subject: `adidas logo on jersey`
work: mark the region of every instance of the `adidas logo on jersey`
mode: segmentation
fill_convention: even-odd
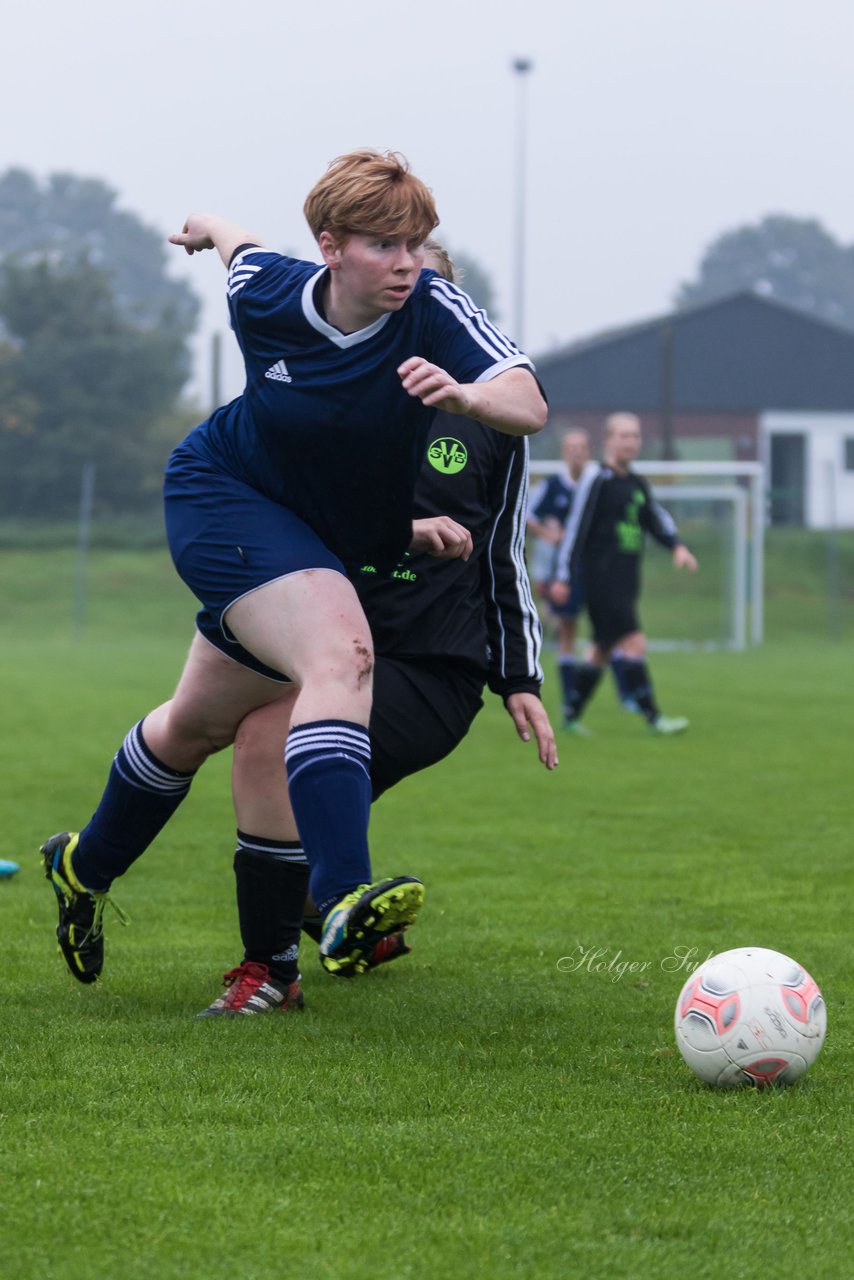
[[[272,380],[289,383],[293,380],[288,371],[284,360],[279,360],[269,369],[265,372],[265,377]]]

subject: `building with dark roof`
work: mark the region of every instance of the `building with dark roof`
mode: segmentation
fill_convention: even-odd
[[[774,521],[821,527],[834,523],[854,526],[854,332],[749,291],[600,334],[536,359],[537,370],[550,402],[550,426],[531,443],[534,457],[557,456],[557,438],[569,425],[589,429],[595,451],[600,447],[603,422],[609,413],[627,409],[641,418],[648,457],[672,457],[689,461],[758,460],[766,462]]]

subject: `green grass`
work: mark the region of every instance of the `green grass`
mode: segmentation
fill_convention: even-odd
[[[82,632],[88,642],[113,639],[117,618],[131,611],[125,625],[137,622],[141,632],[186,641],[194,607],[193,600],[175,573],[165,546],[141,550],[99,545],[90,555],[85,580],[79,578],[76,552],[71,544],[41,550],[16,544],[0,550],[0,585],[4,606],[0,618],[0,640],[39,636],[49,615],[54,635],[65,639]],[[827,534],[774,528],[766,537],[766,634],[770,640],[821,638],[854,639],[854,530],[838,533],[833,544]],[[652,544],[645,557],[642,617],[651,637],[700,641],[719,640],[730,623],[721,603],[729,580],[720,536],[709,526],[687,524],[684,535],[700,559],[701,571],[693,576],[673,571],[668,555]]]
[[[116,891],[133,924],[108,923],[108,970],[96,990],[76,986],[53,949],[54,902],[33,855],[39,840],[64,825],[84,822],[96,803],[109,761],[128,725],[173,687],[187,635],[188,600],[156,556],[99,557],[84,644],[67,628],[43,640],[58,581],[74,562],[46,554],[1,562],[7,608],[0,622],[4,847],[24,870],[0,888],[0,927],[6,950],[0,1107],[0,1260],[14,1280],[229,1280],[531,1277],[654,1280],[751,1277],[766,1257],[828,1280],[849,1275],[854,1232],[839,1202],[852,1144],[851,1031],[845,1012],[854,981],[850,932],[850,659],[845,646],[825,641],[807,577],[800,586],[816,630],[748,653],[662,654],[653,664],[664,710],[692,717],[684,739],[651,739],[603,687],[588,715],[594,738],[562,741],[559,771],[543,772],[499,706],[490,705],[451,760],[401,785],[376,807],[371,831],[377,870],[422,873],[429,893],[412,957],[350,984],[328,978],[305,947],[306,1014],[231,1022],[193,1020],[240,954],[233,908],[228,760],[220,756],[202,770],[187,805]],[[796,955],[822,986],[829,1007],[829,1041],[810,1075],[790,1091],[721,1093],[696,1083],[673,1047],[672,1010],[686,971],[668,969],[668,957],[760,943]],[[591,958],[571,973],[561,957]],[[638,966],[617,979],[621,961]]]

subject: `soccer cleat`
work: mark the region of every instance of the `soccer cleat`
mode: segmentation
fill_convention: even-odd
[[[371,969],[411,953],[412,947],[407,944],[402,932],[389,934],[379,940],[367,955],[367,967]],[[303,930],[316,944],[320,942],[322,931],[322,921],[320,916],[303,917]]]
[[[272,976],[267,965],[254,962],[244,962],[223,976],[223,983],[227,988],[226,992],[199,1013],[197,1017],[252,1015],[273,1012],[301,1011],[304,1006],[304,996],[297,980],[289,984]]]
[[[13,877],[20,869],[19,865],[12,861],[0,859],[0,879],[8,879]]]
[[[379,941],[413,923],[423,902],[425,886],[413,877],[398,877],[380,881],[372,885],[361,885],[343,898],[325,917],[320,945],[320,960],[324,969],[335,976],[348,977],[365,972],[370,966],[370,956]]]
[[[670,736],[684,732],[689,726],[689,720],[684,717],[667,717],[660,715],[654,721],[650,723],[650,729],[655,735]]]
[[[562,731],[568,734],[583,738],[589,738],[593,736],[591,730],[579,720],[568,717],[564,719],[562,726]]]
[[[71,858],[78,842],[78,833],[64,832],[51,837],[41,848],[45,876],[52,884],[58,901],[59,919],[56,932],[62,954],[71,973],[79,981],[86,984],[96,981],[103,969],[104,946],[102,918],[105,907],[109,902],[116,912],[122,924],[128,924],[127,918],[106,893],[91,892],[82,885],[73,872]]]
[[[379,940],[367,955],[367,967],[371,969],[394,960],[412,952],[412,947],[406,943],[403,931],[389,934]]]

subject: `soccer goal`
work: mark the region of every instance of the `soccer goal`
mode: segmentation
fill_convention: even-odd
[[[645,462],[634,463],[634,469],[648,477],[657,501],[672,514],[682,538],[701,563],[697,576],[674,571],[667,554],[650,540],[643,566],[642,619],[653,649],[740,649],[763,642],[763,550],[765,519],[764,471],[760,463],[695,462]],[[531,479],[564,471],[560,461],[530,462]]]

